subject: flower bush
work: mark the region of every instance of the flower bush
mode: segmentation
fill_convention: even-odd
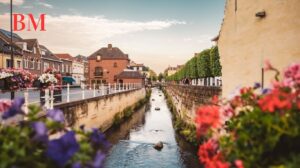
[[[60,76],[59,72],[55,71],[54,69],[48,68],[45,72],[45,73],[41,75],[38,79],[42,85],[43,88],[46,88],[51,86],[52,85],[60,84],[62,79],[61,74]]]
[[[45,117],[38,117],[41,111],[40,107],[34,106],[30,106],[30,111],[26,116],[22,108],[25,99],[19,98],[13,101],[5,100],[0,101],[0,113],[2,120],[0,126],[0,159],[1,157],[0,167],[75,167],[73,168],[88,167],[95,168],[102,167],[105,156],[105,152],[110,146],[105,137],[97,128],[87,132],[82,125],[80,130],[71,130],[66,128],[64,124],[64,114],[59,110],[48,110]],[[19,115],[27,117],[27,119],[19,123],[11,123],[10,120]]]
[[[256,83],[254,87],[242,88],[239,95],[230,100],[222,100],[216,101],[210,105],[203,106],[198,109],[196,120],[198,136],[206,140],[199,147],[198,155],[200,161],[208,168],[224,168],[235,167],[239,168],[248,167],[296,167],[300,165],[300,70],[300,64],[293,64],[284,71],[282,79],[280,80],[279,72],[268,62],[266,70],[277,72],[275,78],[270,89],[259,90],[260,85]]]
[[[22,89],[26,88],[31,87],[35,79],[37,78],[36,75],[31,74],[30,72],[22,69],[1,69],[0,72],[0,89],[3,91],[10,91]]]

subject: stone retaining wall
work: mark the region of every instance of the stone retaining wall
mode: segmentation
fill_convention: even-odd
[[[58,108],[64,111],[67,126],[78,128],[81,125],[85,125],[85,128],[89,129],[90,128],[99,128],[104,131],[111,127],[113,123],[115,115],[120,112],[124,110],[125,108],[133,105],[146,96],[146,92],[145,89],[137,89],[120,93],[116,93],[109,95],[101,96],[93,98],[66,103],[59,104],[54,107]]]
[[[169,84],[164,87],[171,98],[174,106],[176,107],[178,115],[186,122],[193,124],[193,120],[194,120],[197,108],[201,105],[208,103],[214,95],[220,95],[221,93],[221,88],[219,87],[206,86],[202,86],[182,85]]]

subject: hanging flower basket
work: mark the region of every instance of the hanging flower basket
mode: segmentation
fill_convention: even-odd
[[[31,74],[30,72],[20,69],[3,69],[1,70],[0,71],[0,88],[2,92],[11,91],[16,91],[18,90],[27,88],[32,86],[32,82],[35,80],[36,76]]]

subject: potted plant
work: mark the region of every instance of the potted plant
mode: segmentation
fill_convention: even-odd
[[[40,89],[41,87],[40,94],[41,99],[40,97],[41,104],[44,104],[45,102],[45,97],[44,99],[45,93],[45,89],[49,89],[54,91],[54,101],[55,103],[63,101],[62,100],[62,89],[61,85],[62,81],[61,74],[58,72],[50,68],[46,70],[44,74],[41,75],[38,79],[40,83]]]

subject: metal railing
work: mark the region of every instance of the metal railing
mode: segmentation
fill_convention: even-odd
[[[19,91],[19,96],[24,96],[25,99],[24,108],[25,113],[28,113],[28,107],[35,104],[38,105],[42,105],[46,109],[53,109],[56,103],[66,103],[74,101],[82,100],[90,98],[103,96],[118,93],[124,92],[132,90],[139,89],[144,87],[144,85],[140,83],[115,83],[111,84],[109,83],[107,84],[99,84],[87,85],[83,84],[79,86],[72,86],[68,84],[67,85],[53,86],[49,88],[41,90],[40,88],[28,88],[23,91]],[[43,93],[43,96],[40,96],[41,92]],[[60,101],[57,100],[59,96]],[[60,92],[55,92],[58,90]]]

